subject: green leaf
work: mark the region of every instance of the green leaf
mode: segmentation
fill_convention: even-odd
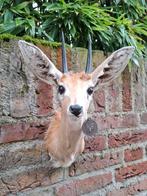
[[[30,36],[31,34],[34,38],[35,32],[35,22],[34,18],[30,19],[27,19],[27,21],[30,26]]]
[[[10,22],[12,23],[4,24],[0,24],[0,31],[1,35],[2,33],[6,33],[10,32],[10,34],[15,27],[15,22]]]
[[[1,0],[0,3],[0,12],[2,8],[5,1],[6,0]]]
[[[17,5],[12,7],[13,11],[15,9],[16,10],[20,10],[25,8],[30,2],[28,1],[24,1],[26,2],[23,2]]]
[[[20,0],[11,1],[9,0],[0,0],[0,33],[6,33],[4,32],[12,33],[16,35],[32,35],[30,36],[41,38],[45,40],[60,41],[60,35],[61,27],[64,29],[66,42],[69,44],[71,43],[76,46],[86,47],[87,41],[87,36],[90,31],[93,41],[93,48],[107,51],[111,52],[123,46],[130,45],[136,46],[135,55],[136,60],[139,56],[143,56],[145,48],[147,37],[147,18],[146,14],[147,10],[146,1],[144,0],[123,0],[125,1],[117,0],[112,0],[108,6],[106,1],[75,0],[54,0],[50,1],[44,0],[41,1],[37,0],[33,1],[25,0],[26,1]],[[34,8],[34,2],[37,3],[38,8]]]
[[[4,14],[4,23],[8,23],[8,22],[13,20],[13,15],[11,11],[7,9]]]
[[[15,21],[16,27],[21,25],[25,23],[25,22],[26,21],[21,18],[16,18]]]

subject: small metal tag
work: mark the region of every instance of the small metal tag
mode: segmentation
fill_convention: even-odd
[[[98,129],[97,124],[95,121],[90,118],[89,118],[83,123],[82,128],[83,133],[89,136],[91,136],[95,135]]]

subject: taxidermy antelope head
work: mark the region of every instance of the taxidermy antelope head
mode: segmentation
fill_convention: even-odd
[[[67,167],[71,165],[75,160],[78,155],[83,152],[85,143],[84,142],[84,134],[82,130],[82,126],[84,122],[87,118],[87,113],[90,102],[92,99],[92,95],[94,90],[96,86],[104,85],[119,76],[126,66],[134,51],[134,47],[124,47],[118,50],[113,53],[101,64],[92,72],[92,57],[91,40],[89,36],[88,56],[86,68],[85,72],[73,73],[68,71],[65,48],[64,43],[64,36],[62,32],[62,72],[58,70],[55,66],[50,60],[39,48],[31,44],[24,41],[19,41],[19,46],[22,54],[30,70],[41,80],[47,83],[50,83],[50,80],[55,80],[58,91],[58,98],[61,106],[53,118],[45,137],[45,144],[48,151],[51,157],[57,161],[55,167]]]

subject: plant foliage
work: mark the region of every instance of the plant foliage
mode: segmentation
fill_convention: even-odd
[[[66,43],[76,46],[87,47],[87,38],[89,33],[91,34],[93,42],[93,48],[103,50],[106,52],[111,52],[123,46],[132,45],[137,49],[133,61],[138,64],[137,58],[144,55],[145,47],[147,39],[147,5],[145,0],[111,0],[113,1],[105,0],[33,0],[0,0],[0,34],[9,33],[19,36],[29,35],[35,38],[40,38],[46,40],[59,42],[61,29],[64,29],[65,35]]]

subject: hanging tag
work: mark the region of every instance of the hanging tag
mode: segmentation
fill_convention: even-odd
[[[82,128],[83,133],[89,136],[91,136],[95,135],[98,129],[97,124],[95,121],[90,118],[89,118],[83,123]]]

